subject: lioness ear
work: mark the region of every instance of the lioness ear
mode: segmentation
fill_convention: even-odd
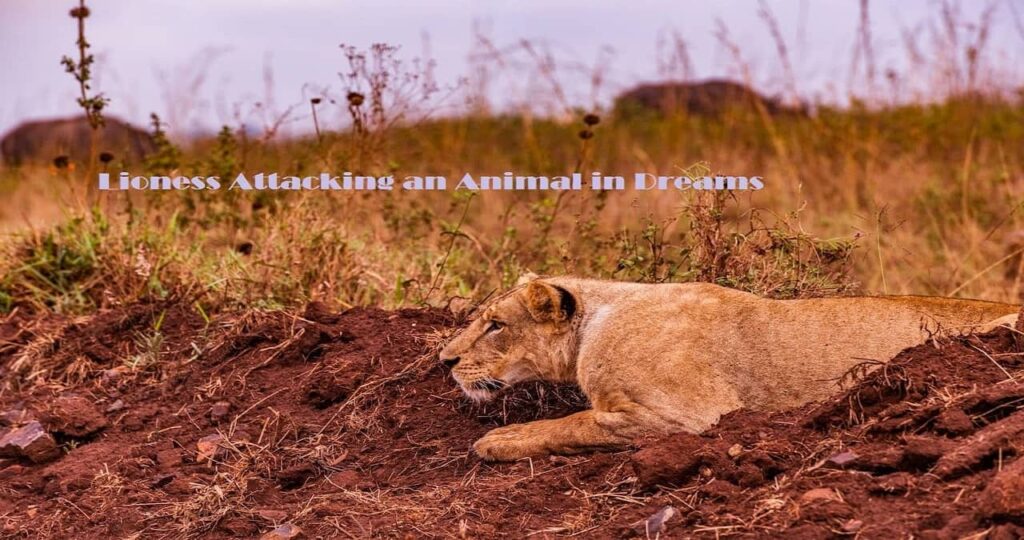
[[[576,314],[577,304],[576,299],[566,289],[539,281],[532,281],[526,287],[524,291],[526,306],[531,316],[538,322],[562,322],[570,320]]]
[[[516,286],[519,286],[527,284],[539,278],[538,275],[532,272],[526,272],[519,277],[516,283]]]

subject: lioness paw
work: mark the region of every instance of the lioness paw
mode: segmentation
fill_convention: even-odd
[[[536,435],[530,433],[531,430],[524,425],[511,425],[492,430],[474,443],[473,449],[484,461],[514,461],[526,457],[547,453],[542,442],[535,439]]]

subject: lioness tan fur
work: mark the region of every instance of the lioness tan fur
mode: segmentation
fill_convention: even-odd
[[[510,425],[492,430],[473,445],[483,459],[503,461],[550,453],[573,453],[626,446],[637,436],[651,433],[700,432],[714,425],[723,414],[742,407],[761,410],[786,408],[821,399],[838,390],[838,380],[854,366],[867,360],[883,362],[936,333],[981,331],[1016,321],[1016,305],[933,297],[904,296],[774,300],[709,284],[634,284],[562,277],[534,280],[495,299],[481,308],[480,315],[445,347],[440,356],[466,394],[478,400],[490,399],[500,389],[522,381],[539,380],[579,383],[593,408],[557,419]]]

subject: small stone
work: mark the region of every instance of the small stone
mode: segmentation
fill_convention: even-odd
[[[842,502],[842,499],[834,489],[828,488],[814,488],[803,493],[800,498],[800,503],[811,503],[817,501],[833,501]]]
[[[230,410],[230,403],[224,401],[220,401],[213,404],[210,413],[211,421],[218,422],[222,419],[227,416]]]
[[[855,453],[851,451],[845,451],[833,455],[826,459],[826,463],[841,467],[846,465],[857,459],[859,456]]]
[[[727,451],[728,456],[732,458],[736,458],[743,452],[743,448],[741,444],[738,443],[731,446]]]
[[[126,407],[122,399],[118,399],[106,407],[106,413],[114,413],[122,410]]]
[[[201,438],[197,443],[197,451],[196,462],[203,462],[212,460],[220,453],[221,447],[225,440],[223,436],[219,434],[213,434]]]
[[[259,540],[286,540],[301,537],[302,533],[301,529],[290,523],[285,523],[277,527],[261,536]]]
[[[30,421],[28,414],[24,409],[13,409],[0,413],[0,426],[18,426]]]
[[[862,529],[864,524],[862,520],[854,519],[849,519],[842,527],[842,531],[849,534],[853,534],[856,533]]]
[[[667,522],[675,516],[678,512],[673,506],[665,506],[655,513],[646,519],[638,521],[631,526],[632,530],[642,537],[649,538],[653,538],[665,531]]]
[[[42,425],[37,421],[33,421],[23,426],[12,430],[0,438],[0,457],[19,458],[26,458],[35,463],[41,463],[53,460],[60,456],[60,451],[53,437],[43,429]]]

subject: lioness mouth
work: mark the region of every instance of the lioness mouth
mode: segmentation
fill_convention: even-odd
[[[489,401],[494,398],[495,394],[507,386],[507,384],[501,381],[492,379],[479,380],[468,385],[462,385],[464,393],[469,397],[478,402],[484,402]]]
[[[500,380],[490,379],[485,379],[472,384],[474,389],[490,392],[495,392],[505,388],[506,384]]]

